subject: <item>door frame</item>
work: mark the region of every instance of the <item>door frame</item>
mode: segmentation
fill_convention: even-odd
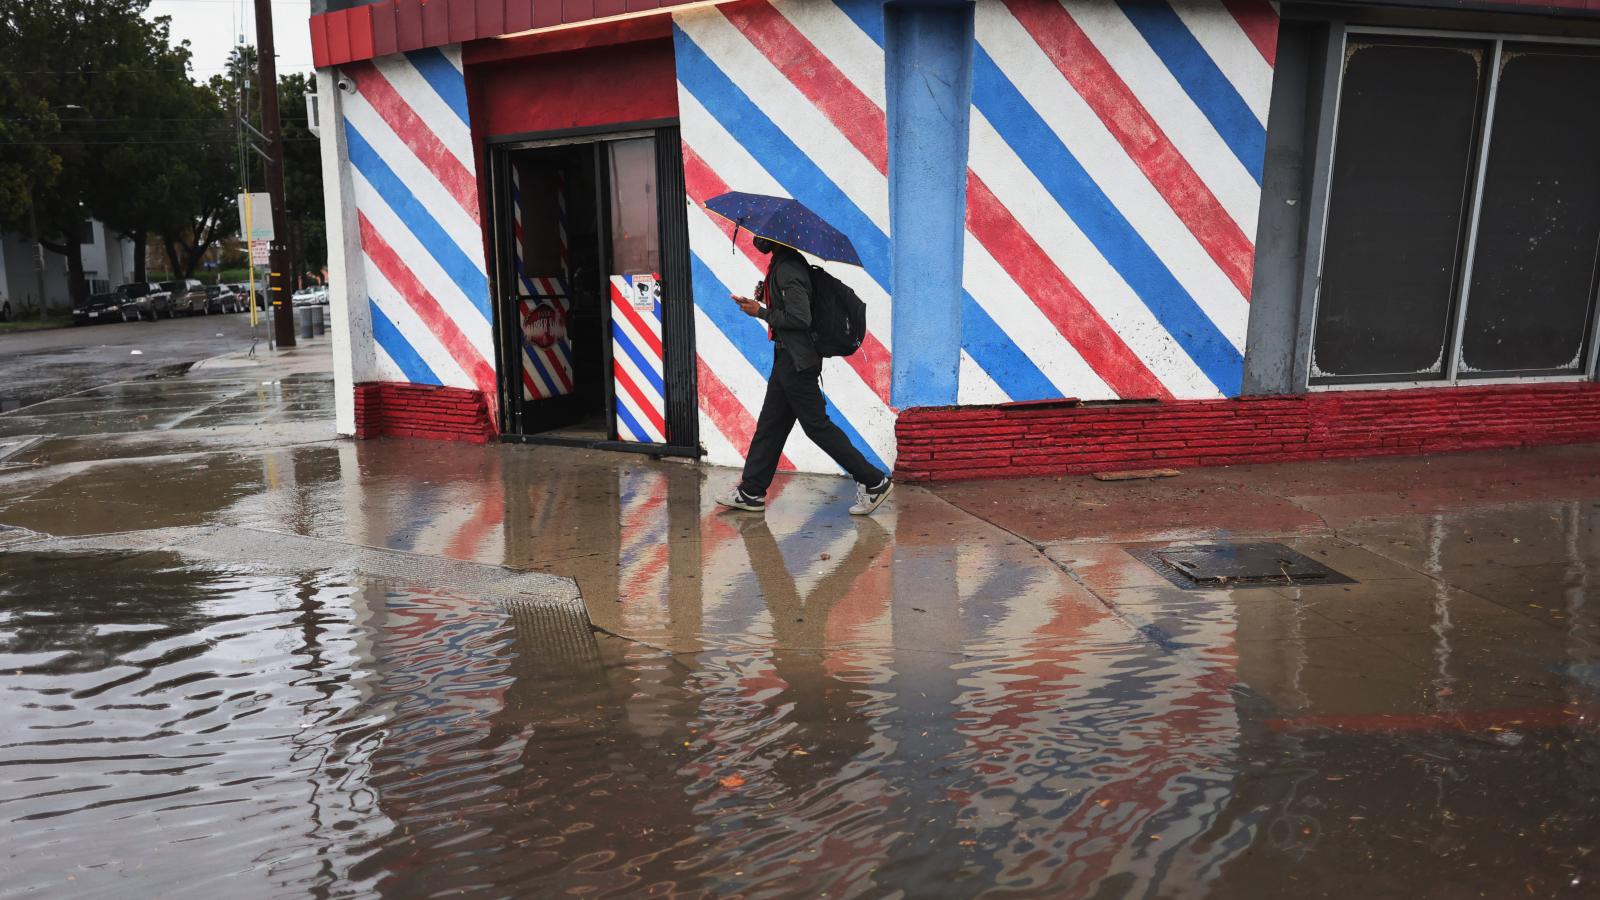
[[[491,136],[486,140],[489,171],[489,228],[486,243],[491,256],[491,302],[497,377],[497,404],[502,442],[566,446],[642,453],[657,456],[698,458],[704,454],[698,439],[697,369],[681,145],[677,119],[652,119],[599,126]],[[601,143],[652,136],[656,147],[658,219],[662,258],[665,401],[670,444],[658,444],[616,440],[614,383],[608,376],[604,387],[609,438],[603,440],[547,434],[522,434],[509,431],[513,410],[511,391],[520,391],[520,348],[512,345],[512,331],[503,320],[502,286],[513,281],[508,166],[511,152],[521,149],[592,143],[598,155]],[[603,224],[600,237],[602,259],[608,258],[609,200],[606,167],[599,164],[596,181],[598,207]],[[609,303],[602,303],[602,318],[607,329],[602,341],[606,373],[612,371]]]

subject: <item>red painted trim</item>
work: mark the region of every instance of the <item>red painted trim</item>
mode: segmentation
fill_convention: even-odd
[[[1075,474],[1131,468],[1174,467],[1181,468],[1511,448],[1600,441],[1600,382],[1516,384],[1402,390],[1325,392],[1305,395],[1138,404],[1081,405],[1072,407],[973,407],[917,408],[904,411],[897,420],[897,476],[913,481],[926,481]]]
[[[451,43],[465,44],[538,28],[580,23],[609,16],[657,10],[665,11],[693,0],[379,0],[379,2],[346,10],[333,11],[310,17],[314,63],[318,68]],[[349,48],[343,56],[330,50],[329,39],[342,27],[341,45]],[[662,15],[661,24],[670,34],[670,18]]]
[[[487,135],[510,135],[673,118],[678,115],[675,65],[671,39],[663,38],[612,47],[600,47],[467,67],[468,76],[478,82],[483,103],[483,127]]]
[[[351,59],[356,60],[371,59],[375,54],[375,44],[373,28],[373,8],[369,6],[351,7],[348,11],[347,23],[349,27],[349,51]]]
[[[478,187],[474,176],[421,119],[373,64],[365,61],[344,66],[344,73],[354,81],[359,93],[470,216],[476,220],[479,215]]]
[[[971,232],[1019,286],[1024,286],[1046,317],[1117,396],[1126,399],[1171,398],[1170,393],[1027,231],[975,173],[969,169],[967,189],[967,223]]]
[[[466,44],[463,49],[463,61],[466,66],[539,55],[642,41],[670,39],[673,33],[670,16],[653,16],[600,23],[584,28],[567,29]]]
[[[408,51],[422,48],[428,45],[424,37],[423,12],[420,0],[392,0],[395,9],[397,45],[399,51]]]
[[[385,382],[369,382],[355,385],[356,438],[395,437],[485,443],[496,435],[486,400],[488,396],[477,391],[427,385]]]
[[[477,16],[476,0],[448,0],[448,30],[451,43],[459,43],[475,39],[479,34]],[[433,0],[436,4],[441,0]]]
[[[388,3],[380,3],[367,7],[372,11],[373,49],[374,58],[393,54],[399,52],[395,6]]]
[[[1006,0],[1007,8],[1097,116],[1213,260],[1246,299],[1250,297],[1254,255],[1253,240],[1244,233],[1097,48],[1057,0]]]
[[[310,33],[313,57],[313,63],[316,68],[323,68],[332,64],[328,55],[327,35],[328,19],[323,16],[315,16],[311,18]]]
[[[497,388],[494,368],[472,344],[449,313],[443,309],[435,297],[424,288],[394,250],[382,237],[363,214],[358,212],[358,221],[362,250],[450,354],[455,361],[485,394],[492,395]]]
[[[328,54],[332,64],[342,64],[351,60],[350,23],[349,10],[342,10],[331,15],[328,24]]]

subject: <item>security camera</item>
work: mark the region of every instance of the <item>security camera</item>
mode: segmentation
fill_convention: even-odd
[[[339,90],[345,93],[350,94],[355,93],[355,86],[349,78],[342,75],[338,77],[336,84]]]

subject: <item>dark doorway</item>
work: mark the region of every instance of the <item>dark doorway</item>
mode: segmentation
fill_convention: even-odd
[[[694,455],[698,452],[695,416],[694,352],[681,157],[676,128],[663,128],[503,144],[494,158],[500,204],[497,219],[497,320],[499,324],[503,429],[508,439]]]

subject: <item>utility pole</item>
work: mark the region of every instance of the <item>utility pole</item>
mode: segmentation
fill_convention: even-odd
[[[273,318],[273,330],[279,347],[292,347],[296,345],[293,315],[291,277],[286,241],[288,233],[284,183],[284,153],[279,116],[271,6],[270,0],[255,0],[256,27],[258,44],[258,72],[262,101],[262,130],[268,141],[266,171],[266,178],[273,218],[274,235],[269,248],[268,296]]]

